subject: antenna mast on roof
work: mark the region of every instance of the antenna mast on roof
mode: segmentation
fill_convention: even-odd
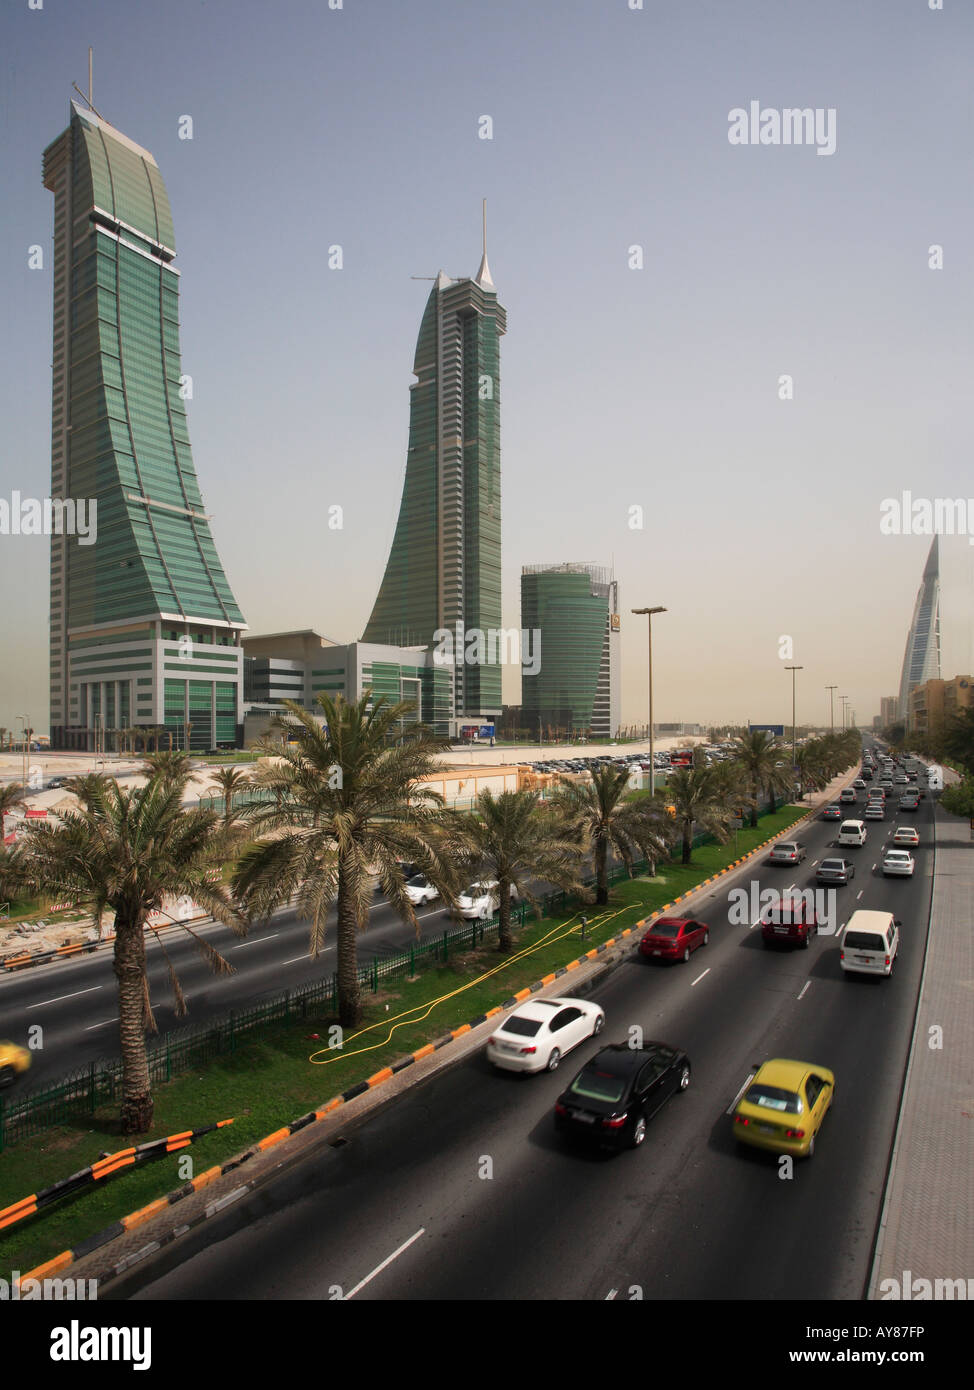
[[[76,83],[71,83],[75,90],[86,102],[91,111],[102,120],[104,119],[94,106],[92,101],[93,89],[93,51],[91,46],[89,46],[89,61],[88,66],[89,72],[88,93],[86,94],[78,87]]]

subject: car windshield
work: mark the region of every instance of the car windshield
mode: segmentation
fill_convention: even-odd
[[[800,1097],[795,1093],[776,1087],[759,1084],[750,1086],[745,1098],[751,1104],[773,1110],[798,1114],[802,1113],[802,1102]]]
[[[675,937],[679,932],[681,924],[677,921],[669,920],[661,920],[654,924],[650,930],[650,935],[665,937]]]
[[[524,1037],[533,1037],[538,1033],[541,1027],[541,1021],[514,1014],[502,1024],[502,1031]]]
[[[468,898],[475,899],[486,895],[487,890],[483,884],[476,883],[467,887],[461,896]]]
[[[407,886],[417,888],[424,888],[429,886],[429,882],[425,875],[421,874],[417,874],[408,880]]]
[[[609,1102],[616,1102],[622,1098],[625,1088],[625,1080],[619,1076],[599,1070],[593,1067],[586,1067],[575,1079],[569,1089],[570,1093],[577,1096]]]
[[[795,843],[785,842],[778,845],[777,849],[782,852],[789,853],[794,853],[798,847]]]

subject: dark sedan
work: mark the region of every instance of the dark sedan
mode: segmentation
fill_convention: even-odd
[[[847,884],[855,874],[855,866],[852,861],[842,858],[825,858],[819,865],[816,871],[816,881],[820,883],[832,883]]]
[[[623,1043],[608,1045],[586,1064],[559,1098],[555,1107],[555,1128],[561,1133],[615,1148],[639,1147],[646,1137],[647,1123],[673,1094],[686,1090],[690,1082],[691,1071],[689,1059],[684,1052],[660,1042],[647,1042],[642,1048],[634,1049]]]

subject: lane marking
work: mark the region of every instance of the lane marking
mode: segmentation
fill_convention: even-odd
[[[113,1018],[97,1024],[87,1026],[83,1031],[91,1031],[117,1022],[118,1020]]]
[[[812,980],[808,980],[800,993],[797,997],[799,1001],[802,999],[809,988]]]
[[[25,1006],[28,1010],[59,1002],[88,993],[101,988],[101,985],[96,985],[79,991],[52,999]]]
[[[273,939],[281,934],[276,932],[262,937],[255,938],[249,941],[240,943],[231,949],[242,949],[255,944],[259,944],[267,940]]]
[[[421,1236],[425,1233],[425,1228],[421,1228],[383,1261],[369,1274],[354,1287],[348,1294],[344,1295],[343,1302],[351,1299],[389,1265]]]
[[[711,968],[709,967],[703,971],[701,975],[697,977],[693,982],[692,980],[690,987],[693,987],[709,973]]]
[[[619,1289],[612,1288],[606,1296],[605,1301],[610,1301],[615,1299]]]
[[[724,1114],[731,1115],[735,1109],[742,1096],[757,1074],[756,1070],[751,1070],[735,1097],[730,1106]]]

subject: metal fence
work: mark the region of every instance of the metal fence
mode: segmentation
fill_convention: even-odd
[[[207,1064],[212,1058],[234,1054],[239,1039],[268,1024],[303,1019],[317,1010],[337,1008],[337,974],[333,974],[207,1022],[172,1031],[147,1047],[151,1083],[157,1084]],[[95,1061],[46,1087],[11,1099],[0,1092],[0,1152],[18,1141],[58,1125],[85,1122],[101,1105],[117,1102],[121,1098],[122,1068],[120,1058]],[[423,963],[439,964],[498,935],[497,914],[489,919],[465,921],[443,931],[440,936],[418,940],[401,951],[359,966],[358,975],[360,987],[377,994],[381,981],[400,976],[412,977]],[[567,890],[555,890],[538,898],[542,917],[561,912],[584,901]],[[515,907],[513,920],[523,926],[531,909],[525,901]],[[629,876],[623,865],[608,871],[610,886]],[[713,836],[703,832],[693,837],[693,847],[713,841]],[[646,860],[637,860],[632,865],[634,875],[646,868]],[[593,874],[582,881],[587,888],[595,885]]]

